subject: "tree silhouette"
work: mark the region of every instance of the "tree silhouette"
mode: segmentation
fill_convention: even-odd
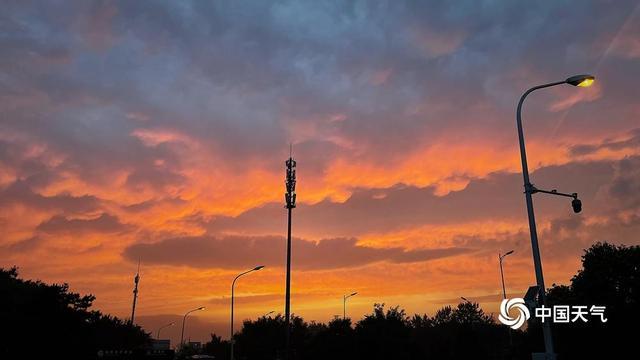
[[[222,340],[221,336],[217,336],[216,334],[211,334],[211,341],[207,342],[203,347],[203,354],[211,355],[218,359],[228,359],[230,356],[230,345],[228,341]]]
[[[421,316],[415,315],[411,321],[414,332],[414,340],[420,356],[431,357],[436,357],[440,359],[449,359],[488,358],[492,359],[513,358],[513,354],[510,354],[506,346],[508,342],[508,335],[502,325],[496,324],[491,316],[486,315],[477,303],[467,302],[461,302],[454,308],[446,306],[438,310],[431,319],[425,315]]]
[[[238,359],[273,359],[282,357],[282,350],[284,346],[285,318],[279,314],[274,317],[262,317],[254,321],[250,320],[244,320],[241,332],[235,335],[236,345],[235,349]],[[291,359],[305,359],[304,353],[309,332],[309,325],[301,318],[292,314],[291,319]]]
[[[304,352],[310,360],[321,359],[352,359],[355,353],[355,333],[350,319],[335,318],[326,325],[325,324],[311,323],[309,326],[309,337],[307,343],[308,350]]]
[[[608,322],[602,323],[599,318],[587,316],[588,322],[578,321],[565,324],[555,324],[553,328],[556,341],[556,351],[561,355],[573,358],[585,358],[598,357],[607,358],[617,355],[626,356],[636,349],[637,333],[634,329],[640,322],[640,246],[618,246],[606,243],[597,243],[586,250],[582,258],[583,267],[571,280],[571,284],[567,286],[553,285],[548,294],[549,305],[574,305],[591,307],[593,305],[606,306],[605,317]]]
[[[56,284],[50,285],[37,281],[26,281],[19,278],[18,269],[14,267],[8,270],[0,268],[0,320],[2,324],[0,332],[0,358],[9,359],[24,357],[42,357],[57,353],[71,359],[85,359],[95,357],[98,350],[132,350],[141,348],[149,343],[150,336],[137,326],[132,326],[117,318],[90,309],[95,298],[93,295],[81,295],[69,291],[68,284]]]
[[[374,309],[372,314],[366,316],[356,324],[355,330],[358,355],[365,358],[374,359],[407,359],[409,354],[410,328],[409,321],[404,310],[397,306],[388,309],[385,313],[384,304],[374,304]]]

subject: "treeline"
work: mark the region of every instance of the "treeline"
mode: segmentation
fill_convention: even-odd
[[[300,317],[294,317],[291,336],[293,353],[292,359],[422,359],[430,357],[439,358],[502,358],[508,350],[509,336],[505,327],[497,324],[475,303],[464,303],[453,307],[445,306],[432,317],[424,315],[410,317],[399,307],[385,308],[384,304],[376,304],[371,314],[353,324],[350,319],[335,319],[327,324],[303,321]],[[279,315],[275,317],[244,321],[242,331],[236,334],[235,354],[237,359],[271,360],[283,357],[282,351],[285,326],[283,317]],[[228,342],[221,340],[217,335],[212,335],[212,340],[204,346],[204,352],[222,359],[228,358]],[[515,336],[518,342],[524,341],[523,332],[517,332]]]
[[[444,306],[432,316],[422,315],[409,316],[400,308],[376,304],[371,313],[353,324],[350,319],[336,319],[326,324],[305,321],[299,317],[292,318],[292,360],[337,359],[387,360],[424,359],[531,359],[531,352],[543,352],[542,332],[537,321],[529,321],[527,330],[508,331],[504,325],[498,324],[475,303],[463,302],[454,307]],[[95,298],[91,295],[84,296],[71,292],[66,284],[58,285],[20,279],[16,268],[0,269],[0,359],[37,358],[95,359],[98,350],[149,349],[151,337],[139,327],[131,325],[120,319],[90,309]],[[640,319],[640,248],[599,243],[586,250],[582,258],[582,268],[571,280],[570,285],[552,286],[548,291],[548,305],[605,305],[607,322],[593,321],[553,325],[553,333],[558,359],[635,358],[638,352],[637,329]],[[278,316],[245,321],[240,332],[234,336],[236,360],[271,360],[283,358],[284,338],[284,318]],[[198,353],[213,355],[218,359],[229,359],[229,342],[213,334],[211,340],[201,349],[184,348],[177,356],[183,358]]]
[[[95,298],[93,295],[81,295],[69,291],[68,284],[46,284],[39,281],[22,280],[18,276],[18,271],[16,267],[9,269],[0,269],[0,359],[51,359],[55,358],[76,359],[95,359],[98,350],[133,350],[149,347],[151,337],[138,326],[133,326],[118,318],[90,309]]]
[[[309,323],[298,317],[293,317],[292,336],[292,359],[300,360],[329,359],[509,359],[531,359],[531,352],[544,352],[541,325],[533,316],[525,330],[511,331],[488,315],[475,303],[462,302],[455,307],[444,306],[431,317],[424,315],[407,316],[399,307],[386,308],[381,304],[375,305],[371,314],[353,324],[350,319],[335,319],[327,324]],[[640,246],[618,246],[605,243],[597,243],[585,251],[582,260],[583,267],[571,280],[570,285],[552,286],[548,291],[548,306],[559,305],[606,306],[606,324],[592,319],[586,323],[581,321],[553,325],[555,349],[559,359],[627,358],[629,354],[638,354],[637,328],[640,324]],[[235,353],[238,360],[270,360],[283,358],[284,320],[281,316],[245,321],[240,332],[235,335]],[[223,360],[229,358],[229,343],[212,333],[212,339],[204,347],[202,352]],[[184,354],[193,353],[193,349],[185,349]]]

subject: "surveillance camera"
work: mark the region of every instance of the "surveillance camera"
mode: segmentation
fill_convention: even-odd
[[[572,201],[572,207],[574,212],[576,213],[580,213],[582,209],[582,201],[576,198],[573,200]]]

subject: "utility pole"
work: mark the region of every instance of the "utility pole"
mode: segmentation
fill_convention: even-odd
[[[132,311],[130,321],[130,325],[133,326],[134,322],[135,312],[137,299],[138,291],[138,286],[140,277],[139,274],[140,265],[140,261],[139,259],[138,266],[136,276],[134,277],[134,281],[133,300]]]
[[[285,207],[288,212],[287,250],[286,267],[286,280],[285,303],[285,350],[284,359],[287,360],[290,356],[290,291],[291,269],[291,247],[292,239],[291,235],[292,213],[292,209],[296,207],[296,195],[295,191],[296,181],[296,162],[292,157],[291,144],[290,147],[290,158],[285,162],[286,168],[286,180]]]

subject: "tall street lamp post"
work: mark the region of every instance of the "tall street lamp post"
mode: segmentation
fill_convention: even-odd
[[[263,266],[257,266],[257,267],[239,274],[234,279],[232,283],[231,292],[231,322],[230,329],[231,327],[230,334],[230,360],[234,360],[234,303],[234,289],[236,281],[242,276],[252,272],[257,271],[265,267]]]
[[[357,292],[354,292],[348,295],[344,295],[343,298],[343,320],[346,319],[346,300],[349,298],[354,296],[358,294]]]
[[[200,307],[189,311],[186,313],[185,314],[183,318],[182,325],[181,338],[180,345],[183,346],[184,344],[184,332],[186,319],[189,314],[196,311],[204,310],[206,308],[204,307]]]
[[[521,116],[521,111],[524,100],[530,93],[536,90],[563,84],[568,84],[580,87],[588,87],[593,83],[595,78],[591,75],[576,75],[565,80],[536,86],[529,89],[523,94],[518,103],[516,116],[522,167],[526,202],[530,232],[533,259],[540,301],[543,306],[546,302],[545,288],[536,227],[532,198],[532,194],[539,192],[554,195],[564,196],[573,198],[572,204],[573,210],[577,213],[581,211],[581,203],[577,196],[577,193],[570,194],[560,193],[555,190],[550,191],[537,189],[530,181],[529,176]],[[546,357],[552,359],[555,357],[553,347],[550,322],[543,322],[543,331]]]

